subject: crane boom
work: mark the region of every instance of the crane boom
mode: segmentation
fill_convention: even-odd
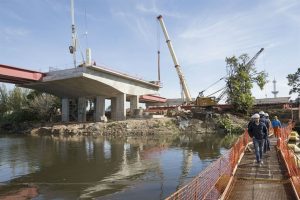
[[[166,41],[167,44],[171,55],[177,72],[180,82],[181,87],[184,93],[185,98],[186,102],[191,102],[192,100],[189,90],[180,66],[177,60],[176,55],[175,53],[170,39],[163,20],[162,15],[159,15],[157,18],[159,21],[163,31]]]
[[[264,49],[265,48],[261,48],[255,55],[251,60],[250,58],[250,61],[245,65],[247,66],[251,65],[257,58],[262,52]]]

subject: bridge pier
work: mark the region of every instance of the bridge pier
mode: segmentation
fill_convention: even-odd
[[[96,97],[95,110],[95,121],[97,122],[101,121],[101,117],[105,116],[105,97],[103,96],[98,96]]]
[[[69,99],[67,98],[62,98],[62,122],[69,122]]]
[[[84,97],[79,97],[78,100],[78,122],[86,122],[86,98]]]
[[[139,100],[139,96],[138,95],[136,96],[131,96],[130,99],[130,111],[132,117],[134,114],[134,109],[137,109],[138,108]]]
[[[111,98],[111,118],[114,120],[118,121],[122,120],[126,120],[126,105],[125,107],[126,101],[126,94],[124,93],[120,93],[122,94],[118,94],[117,97],[115,97]]]

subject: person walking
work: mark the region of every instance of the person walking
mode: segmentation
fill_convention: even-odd
[[[269,114],[268,113],[264,113],[265,121],[265,122],[267,129],[268,133],[264,139],[265,139],[264,144],[264,153],[266,153],[266,151],[270,151],[270,142],[269,137],[271,125],[271,122],[269,118]]]
[[[278,138],[280,136],[281,132],[281,128],[282,126],[280,121],[279,121],[277,116],[274,116],[274,119],[272,121],[272,125],[274,132],[275,137]]]
[[[271,120],[269,119],[269,115],[270,114],[266,113],[264,114],[265,118],[266,125],[268,129],[268,134],[270,131],[270,130],[272,123],[271,125]]]
[[[255,121],[253,124],[252,122],[248,128],[248,132],[250,136],[251,138],[252,136],[255,152],[256,160],[258,164],[263,164],[262,157],[264,142],[264,138],[266,138],[267,133],[268,135],[266,124],[260,121],[260,116],[259,114],[255,114],[254,113],[253,118]]]
[[[264,111],[260,111],[259,114],[260,118],[260,122],[263,122],[266,126],[269,131],[270,126],[269,128],[269,124],[270,125],[267,120],[265,114],[265,112]]]

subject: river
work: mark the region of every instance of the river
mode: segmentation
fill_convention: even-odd
[[[149,200],[166,198],[179,187],[188,182],[227,150],[219,144],[222,139],[214,135],[197,135],[192,137],[184,136],[174,136],[163,138],[118,138],[114,139],[102,138],[92,138],[88,137],[59,139],[45,136],[41,137],[35,136],[5,135],[0,135],[0,193],[0,197],[6,197],[15,192],[27,188],[37,188],[37,194],[34,199],[128,199],[132,200],[137,199]]]

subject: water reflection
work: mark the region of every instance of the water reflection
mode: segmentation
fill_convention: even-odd
[[[220,146],[221,138],[214,136],[188,136],[157,138],[120,138],[113,140],[102,138],[79,137],[73,138],[29,137],[0,136],[0,184],[5,185],[0,188],[0,194],[8,192],[6,186],[13,186],[27,184],[37,186],[39,193],[37,199],[51,199],[55,198],[70,199],[82,198],[115,199],[160,199],[164,198],[191,179],[220,155],[225,149]]]

